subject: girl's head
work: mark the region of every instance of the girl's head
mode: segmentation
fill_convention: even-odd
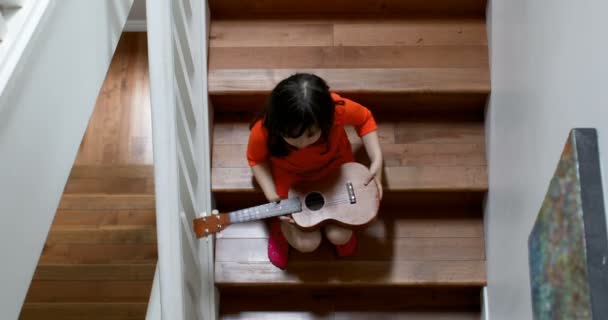
[[[288,144],[300,149],[312,144],[322,137],[326,142],[334,120],[335,106],[328,87],[325,81],[319,77],[311,74],[295,74],[279,82],[272,91],[263,115],[263,124],[269,134],[268,144],[271,155],[276,156],[285,156],[289,153]]]

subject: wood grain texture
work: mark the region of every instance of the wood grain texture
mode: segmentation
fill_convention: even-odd
[[[152,143],[148,64],[147,53],[147,42],[146,33],[123,33],[119,42],[105,79],[96,102],[95,107],[76,159],[76,165],[99,165],[152,164]]]
[[[289,20],[265,21],[240,20],[234,21],[212,21],[210,29],[209,43],[210,47],[232,47],[236,46],[249,47],[310,46],[329,46],[333,45],[333,24],[328,21],[287,21]]]
[[[153,195],[113,195],[91,194],[64,194],[60,202],[59,210],[155,210],[155,200]]]
[[[53,221],[53,226],[93,226],[116,225],[145,225],[152,226],[156,225],[156,218],[154,210],[93,210],[58,210]]]
[[[36,320],[40,319],[55,320],[80,320],[84,319],[91,320],[114,320],[118,319],[125,320],[140,320],[145,318],[147,310],[147,302],[121,303],[71,303],[26,303],[23,308],[20,315],[19,320]]]
[[[419,20],[354,22],[335,23],[334,28],[334,45],[339,46],[461,46],[487,46],[487,42],[485,21],[476,19],[462,20]]]
[[[156,244],[156,229],[154,226],[110,225],[108,226],[52,226],[46,241],[46,245],[63,244],[67,243],[74,244]]]
[[[287,16],[291,15],[316,16],[324,15],[332,16],[356,15],[361,17],[376,16],[384,17],[393,15],[402,16],[422,15],[441,16],[447,18],[454,16],[472,16],[481,17],[485,16],[486,0],[448,0],[440,1],[408,0],[373,0],[359,1],[337,0],[314,0],[303,3],[293,3],[276,0],[257,1],[251,0],[213,0],[209,2],[212,19],[239,18],[261,18],[269,16]]]
[[[227,69],[264,69],[275,68],[280,69],[309,68],[313,69],[334,68],[441,68],[486,68],[488,64],[488,57],[487,46],[466,46],[461,46],[318,46],[284,47],[216,47],[210,49],[209,66],[210,70]]]
[[[269,263],[216,262],[215,273],[216,284],[220,286],[235,285],[255,285],[259,286],[278,285],[289,285],[296,286],[301,284],[327,286],[353,286],[378,285],[409,286],[468,286],[481,287],[486,284],[485,261],[406,261],[395,264],[389,261],[341,261],[317,261],[295,262],[290,264],[288,272],[284,272]]]
[[[209,70],[209,91],[211,95],[232,94],[264,93],[268,94],[280,80],[298,72],[313,73],[325,79],[333,90],[347,94],[352,92],[387,93],[433,93],[486,94],[490,91],[489,70],[485,68],[395,68],[389,69],[367,68],[359,69],[229,69]]]
[[[156,268],[156,263],[145,263],[141,264],[82,264],[78,265],[70,264],[42,264],[37,267],[34,275],[33,280],[60,281],[152,281]]]
[[[127,264],[132,263],[147,264],[155,262],[157,258],[157,244],[64,244],[45,245],[39,260],[39,264]]]
[[[30,302],[113,302],[117,301],[126,302],[147,302],[151,291],[152,281],[50,281],[32,281],[25,303]]]

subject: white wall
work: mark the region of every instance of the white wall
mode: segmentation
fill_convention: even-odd
[[[608,2],[604,0],[573,1],[569,0],[493,0],[489,10],[491,40],[492,95],[488,118],[490,189],[487,207],[489,306],[491,319],[532,319],[527,251],[527,240],[570,129],[574,127],[594,127],[598,129],[603,171],[604,200],[608,191],[606,172],[608,165],[608,22],[605,15],[608,10]]]
[[[44,22],[38,27],[17,68],[16,73],[0,96],[0,318],[9,320],[17,319],[61,195],[118,40],[133,0],[52,0]]]

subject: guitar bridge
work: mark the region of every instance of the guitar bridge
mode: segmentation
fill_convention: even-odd
[[[356,202],[356,197],[353,186],[351,182],[348,182],[346,185],[348,195],[350,203],[351,204],[355,204]]]

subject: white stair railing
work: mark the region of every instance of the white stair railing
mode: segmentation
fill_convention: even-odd
[[[205,1],[179,0],[147,0],[147,22],[151,91],[158,245],[159,250],[157,281],[160,299],[151,299],[151,301],[160,301],[160,316],[162,320],[177,319],[215,319],[217,307],[213,276],[213,239],[197,241],[192,229],[192,222],[199,212],[211,212],[210,165],[210,110],[208,101],[207,78],[208,7]],[[149,314],[147,318],[159,318]],[[148,310],[159,310],[154,307]]]
[[[0,42],[4,39],[8,32],[8,28],[7,16],[12,16],[15,12],[17,10],[23,5],[24,0],[0,0]]]

